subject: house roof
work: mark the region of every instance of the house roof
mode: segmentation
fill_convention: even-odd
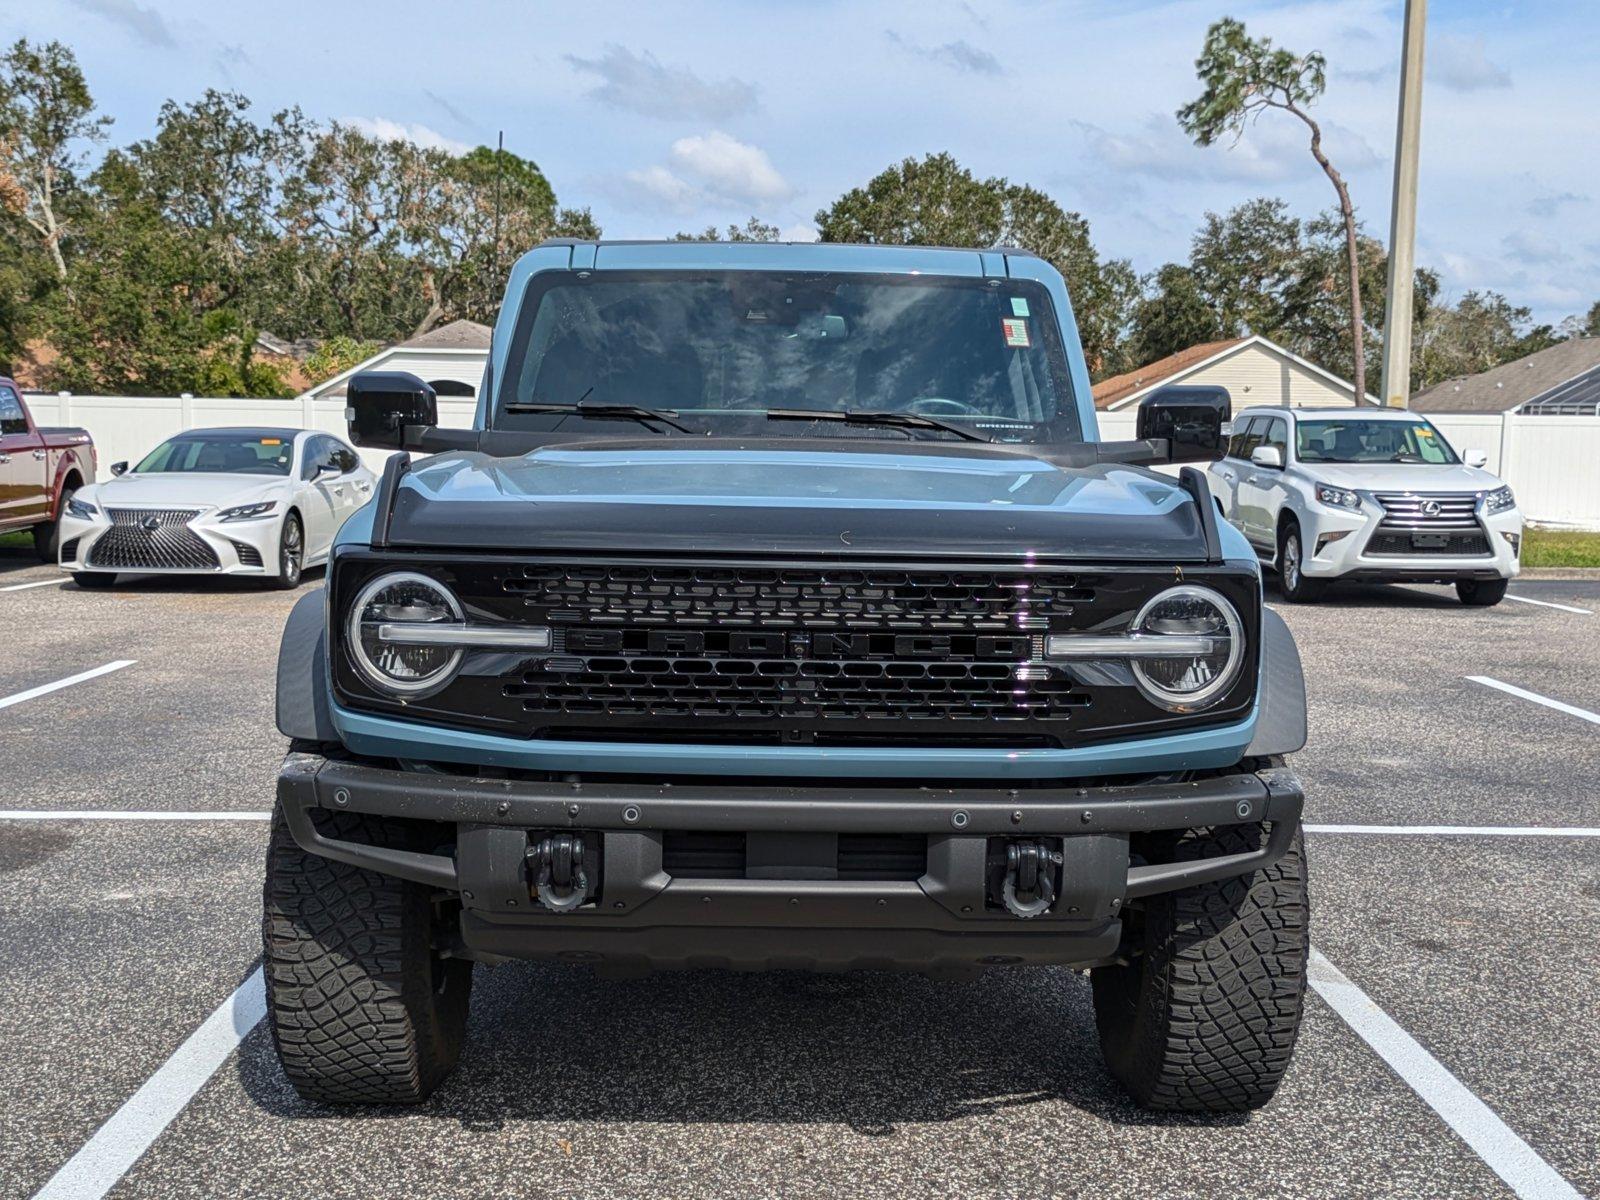
[[[1498,413],[1507,411],[1546,393],[1600,365],[1600,338],[1574,338],[1476,375],[1446,380],[1413,394],[1409,407],[1420,412],[1461,412]]]
[[[1234,338],[1195,345],[1120,375],[1109,377],[1094,385],[1093,392],[1096,410],[1106,410],[1132,395],[1163,382],[1245,342],[1247,338]]]
[[[492,332],[490,327],[469,320],[462,319],[435,328],[399,344],[399,348],[414,349],[475,349],[488,350],[491,344]]]

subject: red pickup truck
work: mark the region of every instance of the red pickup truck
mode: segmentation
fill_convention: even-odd
[[[76,489],[95,481],[97,458],[89,432],[80,428],[38,428],[14,382],[0,376],[0,534],[31,527],[37,552],[42,560],[55,563],[58,554],[57,518]]]

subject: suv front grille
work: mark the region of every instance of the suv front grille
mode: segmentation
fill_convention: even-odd
[[[1367,545],[1366,553],[1376,556],[1488,556],[1491,552],[1488,540],[1476,516],[1478,498],[1475,493],[1406,493],[1378,492],[1374,496],[1384,508],[1385,514]]]
[[[220,570],[220,563],[212,548],[187,525],[201,510],[118,509],[106,509],[112,525],[91,546],[87,565],[105,569],[138,570],[182,569],[187,570]]]

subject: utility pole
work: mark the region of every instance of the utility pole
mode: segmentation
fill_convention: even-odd
[[[1406,0],[1387,280],[1382,381],[1384,403],[1389,407],[1406,408],[1409,402],[1415,255],[1415,233],[1426,8],[1426,0]]]

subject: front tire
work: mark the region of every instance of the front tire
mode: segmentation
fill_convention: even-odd
[[[301,1097],[312,1102],[390,1104],[424,1101],[455,1066],[464,1040],[471,980],[471,962],[443,957],[435,949],[441,926],[431,889],[304,852],[292,838],[280,806],[274,813],[264,892],[263,941],[269,1024],[282,1068]],[[360,814],[341,813],[328,815],[330,837],[417,849],[405,826]]]
[[[1509,581],[1505,579],[1463,579],[1457,581],[1455,585],[1458,597],[1463,604],[1470,606],[1493,606],[1499,604],[1506,595]]]
[[[1278,535],[1278,570],[1281,592],[1285,600],[1291,603],[1310,603],[1320,599],[1325,589],[1324,581],[1307,578],[1303,571],[1304,555],[1303,537],[1297,522],[1291,519],[1283,522]]]
[[[292,511],[286,515],[280,531],[278,554],[278,572],[270,581],[270,586],[282,590],[292,590],[300,584],[304,566],[304,527],[298,514]]]
[[[1103,1055],[1111,1073],[1141,1106],[1152,1109],[1220,1113],[1248,1111],[1271,1100],[1288,1066],[1301,1022],[1309,951],[1308,908],[1302,837],[1298,829],[1287,853],[1272,866],[1249,874],[1154,897],[1126,915],[1128,964],[1096,968],[1091,973],[1094,1004]],[[1161,848],[1163,861],[1195,860],[1258,849],[1266,834],[1261,825],[1183,831]]]

